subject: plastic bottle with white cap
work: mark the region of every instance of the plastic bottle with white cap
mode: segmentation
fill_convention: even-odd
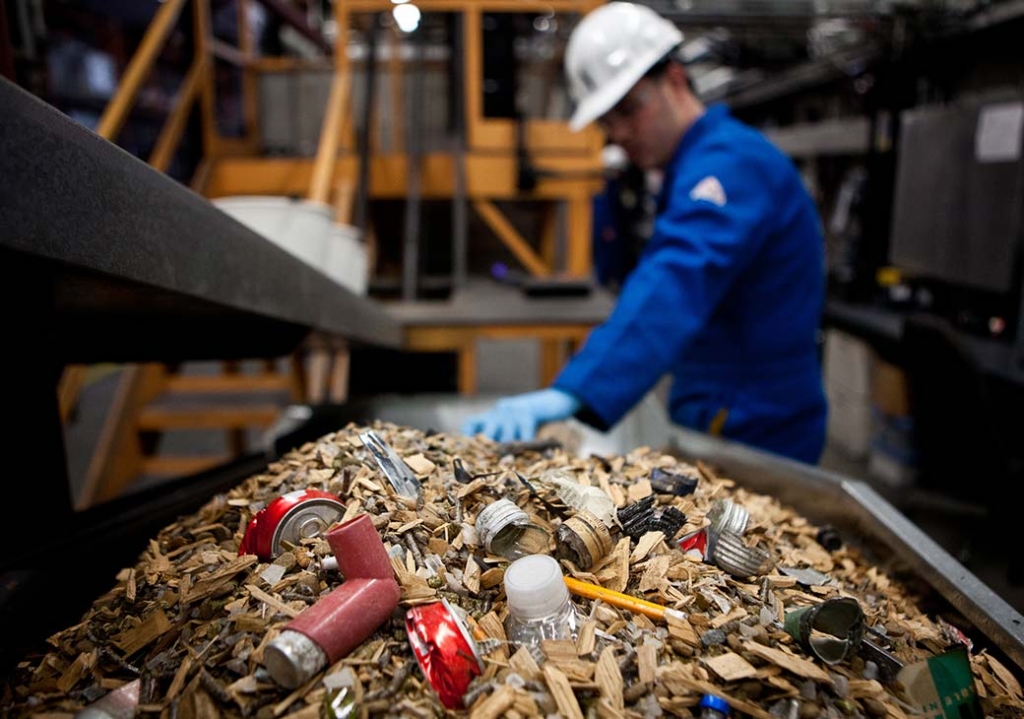
[[[548,555],[532,555],[517,559],[509,565],[504,576],[504,585],[507,599],[508,617],[506,621],[506,632],[509,639],[518,647],[526,646],[537,661],[543,661],[544,657],[541,647],[541,641],[547,639],[577,639],[582,617],[572,602],[558,561]]]

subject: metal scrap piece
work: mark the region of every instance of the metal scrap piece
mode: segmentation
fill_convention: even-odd
[[[422,490],[421,485],[412,470],[390,445],[383,440],[372,429],[359,434],[360,439],[373,456],[381,470],[385,475],[397,493],[410,498],[420,498]]]

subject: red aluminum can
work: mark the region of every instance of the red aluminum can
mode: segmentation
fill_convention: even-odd
[[[346,507],[336,495],[315,489],[295,490],[279,497],[254,515],[248,526],[239,547],[239,555],[254,554],[262,561],[270,561],[280,553],[284,543],[298,544],[300,540],[320,535],[345,514]]]
[[[682,537],[677,543],[680,549],[686,554],[705,561],[709,558],[709,532],[707,526]]]
[[[411,608],[407,611],[405,621],[410,645],[424,675],[430,683],[447,709],[455,710],[464,708],[463,697],[471,681],[483,672],[484,666],[475,642],[469,632],[465,623],[445,599],[438,602]]]

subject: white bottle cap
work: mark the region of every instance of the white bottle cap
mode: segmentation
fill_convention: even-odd
[[[509,565],[504,576],[504,584],[509,612],[519,620],[531,620],[543,618],[560,611],[569,599],[569,593],[558,561],[548,555],[532,555],[517,559]]]

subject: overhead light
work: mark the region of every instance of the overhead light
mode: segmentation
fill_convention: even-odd
[[[420,9],[413,4],[409,3],[396,5],[392,10],[393,17],[400,30],[407,33],[413,32],[418,26],[421,16]]]

